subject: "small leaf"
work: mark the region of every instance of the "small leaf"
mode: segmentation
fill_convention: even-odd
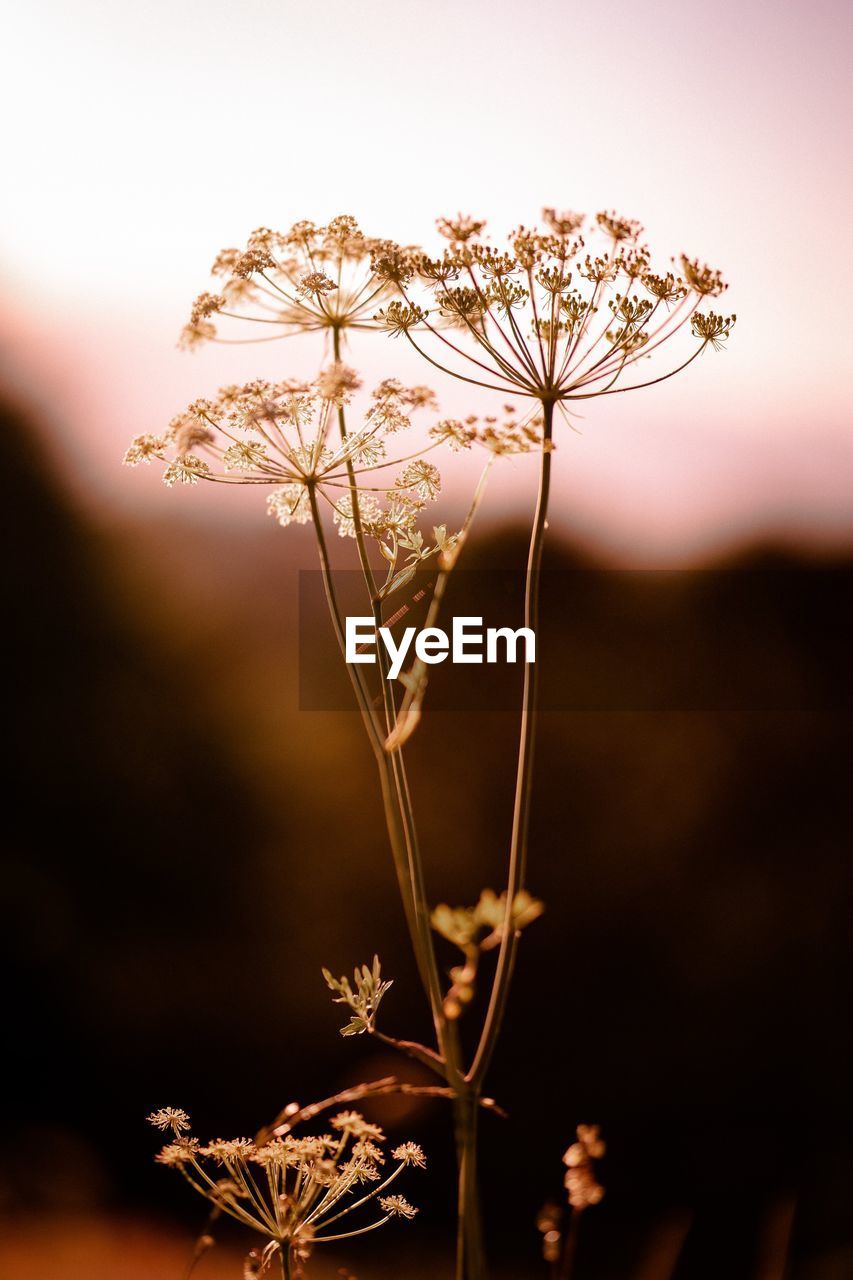
[[[414,530],[400,535],[399,540],[400,545],[407,549],[419,553],[423,547],[423,535],[418,531]]]
[[[368,1024],[360,1017],[354,1015],[349,1024],[341,1029],[340,1034],[344,1037],[348,1037],[364,1033],[368,1028]]]
[[[404,569],[393,577],[378,593],[379,597],[383,598],[397,590],[411,580],[414,576],[416,571],[415,567],[409,567]]]
[[[346,976],[337,979],[326,969],[322,970],[323,976],[331,990],[337,994],[333,998],[334,1003],[346,1005],[352,1014],[351,1021],[340,1031],[345,1037],[372,1031],[376,1012],[383,997],[392,984],[391,981],[382,981],[379,957],[374,955],[371,968],[366,965],[356,966],[353,972],[354,990]]]

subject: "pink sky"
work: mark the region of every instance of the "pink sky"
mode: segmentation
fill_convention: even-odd
[[[227,380],[308,370],[315,357],[303,344],[179,354],[173,340],[219,246],[241,242],[252,228],[353,211],[368,232],[429,244],[435,215],[460,209],[488,217],[494,234],[535,219],[542,204],[590,210],[613,207],[642,220],[660,261],[684,249],[721,267],[732,285],[724,303],[740,317],[728,351],[704,356],[684,376],[663,387],[586,406],[582,432],[560,442],[555,518],[622,558],[673,563],[756,530],[828,542],[853,538],[853,442],[845,367],[853,270],[843,242],[851,211],[851,7],[838,0],[808,5],[664,0],[638,5],[389,3],[303,5],[265,0],[155,0],[144,7],[49,0],[17,11],[4,83],[6,197],[0,210],[4,380],[50,408],[50,425],[77,489],[91,496],[102,518],[194,506],[193,516],[213,513],[209,496],[164,493],[155,477],[123,473],[115,464],[129,435],[159,426],[187,401]],[[398,345],[373,337],[352,353],[368,375],[424,373]],[[527,506],[532,476],[520,462],[502,477],[492,495],[492,514]],[[479,407],[455,384],[440,393],[447,411]],[[248,505],[240,500],[221,518],[245,518]]]

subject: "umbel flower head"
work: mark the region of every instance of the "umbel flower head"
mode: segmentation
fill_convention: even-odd
[[[214,292],[204,292],[196,299],[179,344],[191,349],[206,341],[241,342],[267,340],[302,331],[343,332],[377,327],[373,317],[378,304],[393,296],[397,285],[412,277],[412,252],[387,241],[365,236],[352,216],[340,215],[324,226],[301,220],[284,233],[261,226],[252,233],[244,249],[231,248],[220,251],[211,270],[217,281]],[[228,328],[220,333],[219,316],[225,319]],[[261,326],[254,334],[250,325]]]
[[[177,1169],[188,1183],[219,1210],[268,1239],[260,1259],[264,1267],[279,1252],[300,1268],[316,1245],[355,1237],[377,1229],[395,1217],[411,1220],[418,1212],[401,1194],[387,1192],[407,1168],[425,1169],[426,1161],[420,1146],[406,1141],[387,1152],[384,1132],[355,1111],[344,1111],[330,1119],[330,1132],[315,1136],[296,1137],[291,1133],[259,1145],[247,1138],[219,1139],[203,1145],[190,1132],[186,1113],[167,1108],[152,1114],[148,1120],[159,1129],[172,1128],[172,1137],[155,1158],[159,1163]]]
[[[199,481],[268,486],[267,511],[283,526],[318,521],[323,500],[342,538],[356,534],[356,495],[359,526],[366,537],[374,540],[389,568],[384,594],[402,584],[401,573],[411,576],[417,566],[433,555],[450,556],[457,538],[442,524],[433,525],[427,537],[417,528],[423,512],[441,493],[441,474],[425,455],[442,446],[465,450],[477,444],[493,455],[526,452],[541,447],[541,420],[533,414],[521,419],[509,405],[499,417],[438,420],[423,437],[411,439],[412,414],[436,408],[434,393],[425,386],[406,387],[394,379],[386,379],[373,390],[359,426],[342,434],[338,410],[361,385],[355,371],[335,362],[310,383],[256,381],[222,388],[214,399],[198,399],[174,419],[164,433],[136,436],[124,456],[125,465],[162,462],[164,483],[169,487],[197,485]]]
[[[378,310],[376,318],[391,335],[403,336],[437,368],[476,385],[527,396],[551,405],[648,386],[674,375],[709,345],[718,349],[729,335],[736,318],[695,314],[701,300],[720,296],[726,287],[719,273],[683,255],[680,274],[654,272],[648,247],[640,242],[641,224],[611,212],[600,212],[583,235],[584,215],[545,208],[542,227],[520,227],[497,247],[485,240],[485,222],[460,215],[438,220],[438,230],[448,243],[436,257],[416,256],[414,277],[386,278],[398,297]],[[699,340],[670,367],[660,367],[659,348],[680,332]],[[651,357],[656,361],[644,377],[635,366]]]
[[[274,487],[267,500],[268,511],[284,526],[312,520],[311,493],[316,490],[329,502],[343,534],[351,532],[346,496],[350,486],[348,463],[357,478],[376,472],[369,503],[376,526],[411,527],[419,511],[440,492],[441,482],[437,467],[419,459],[416,445],[401,445],[389,459],[390,438],[403,436],[412,425],[411,411],[434,405],[433,393],[426,387],[407,388],[388,379],[373,391],[370,405],[358,428],[338,439],[336,410],[360,384],[356,374],[342,365],[333,365],[311,383],[257,381],[222,388],[214,399],[198,399],[172,421],[165,433],[136,437],[123,458],[131,466],[156,459],[164,463],[163,481],[168,487],[197,484],[201,480],[232,484],[254,484]],[[393,479],[387,478],[387,468],[399,465],[403,468]]]

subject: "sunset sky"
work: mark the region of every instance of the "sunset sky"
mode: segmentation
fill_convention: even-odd
[[[219,247],[242,242],[254,227],[353,212],[368,233],[434,245],[434,217],[459,210],[487,217],[494,235],[535,220],[543,203],[593,212],[608,207],[642,220],[659,262],[683,250],[720,267],[732,284],[723,304],[740,318],[728,351],[706,354],[682,377],[660,388],[587,406],[578,431],[560,441],[556,520],[620,558],[665,563],[729,544],[752,530],[827,542],[853,538],[853,469],[847,339],[853,272],[844,237],[850,222],[853,10],[844,0],[801,2],[661,0],[640,4],[379,2],[298,4],[285,0],[150,0],[144,7],[80,0],[36,0],[11,15],[3,78],[5,198],[0,206],[2,381],[41,409],[76,488],[106,520],[185,506],[210,514],[210,496],[165,493],[155,476],[123,473],[116,463],[130,435],[158,428],[188,400],[243,377],[308,371],[318,357],[303,343],[179,354],[174,339]],[[369,374],[426,375],[397,344],[371,337],[350,357]],[[519,463],[496,486],[491,514],[528,505],[532,473]],[[477,408],[456,385],[440,393],[449,411]],[[238,500],[227,518],[244,518],[248,504]]]

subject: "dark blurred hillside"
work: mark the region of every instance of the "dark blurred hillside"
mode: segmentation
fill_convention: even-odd
[[[216,1055],[224,1025],[236,1034],[258,1011],[245,996],[244,971],[265,962],[263,949],[247,925],[256,910],[248,874],[273,832],[236,767],[227,741],[175,668],[134,630],[111,588],[102,547],[70,509],[20,415],[6,411],[2,424],[6,457],[3,504],[7,522],[4,593],[10,605],[6,689],[12,740],[2,882],[6,943],[7,1005],[15,1105],[2,1130],[20,1177],[13,1190],[6,1165],[4,1199],[29,1208],[43,1200],[85,1204],[122,1180],[122,1160],[114,1159],[127,1133],[134,1135],[151,1083],[184,1093],[197,1068],[187,1054]],[[229,942],[229,930],[243,935],[237,954]],[[42,1154],[46,1139],[54,1149],[49,1163]]]
[[[758,584],[749,601],[728,576],[660,578],[622,594],[570,547],[550,546],[540,653],[546,671],[529,883],[549,909],[524,938],[508,1029],[490,1086],[512,1115],[485,1125],[486,1209],[499,1258],[527,1257],[526,1275],[537,1276],[535,1210],[560,1191],[561,1157],[577,1121],[599,1120],[609,1140],[606,1203],[585,1222],[578,1277],[662,1276],[639,1268],[651,1237],[670,1222],[692,1224],[677,1280],[775,1276],[757,1269],[770,1225],[794,1203],[796,1278],[842,1280],[853,1275],[851,1219],[849,957],[850,714],[843,643],[852,561],[838,560],[838,631],[827,636],[825,592],[814,606],[815,564],[789,552],[745,548],[734,566]],[[397,982],[384,1007],[389,1031],[427,1034],[397,905],[371,759],[352,711],[298,711],[296,565],[310,563],[310,530],[212,530],[177,522],[106,535],[83,526],[35,449],[23,418],[6,413],[6,567],[12,646],[6,685],[14,733],[3,880],[14,1108],[4,1127],[6,1212],[88,1206],[176,1212],[195,1224],[195,1207],[149,1159],[154,1145],[141,1120],[151,1105],[187,1105],[203,1130],[249,1131],[282,1105],[396,1066],[361,1042],[344,1041],[318,972],[322,963],[340,971],[378,951]],[[410,771],[434,899],[467,902],[486,884],[499,889],[512,802],[516,716],[476,708],[429,713],[410,746]],[[435,1111],[413,1109],[406,1128],[437,1151],[424,1220],[445,1227],[451,1198]],[[482,571],[523,565],[524,532],[480,537],[465,563]],[[449,612],[488,613],[490,579],[472,572]],[[462,676],[444,667],[434,675],[435,705],[452,705]],[[720,636],[738,661],[720,664]]]

